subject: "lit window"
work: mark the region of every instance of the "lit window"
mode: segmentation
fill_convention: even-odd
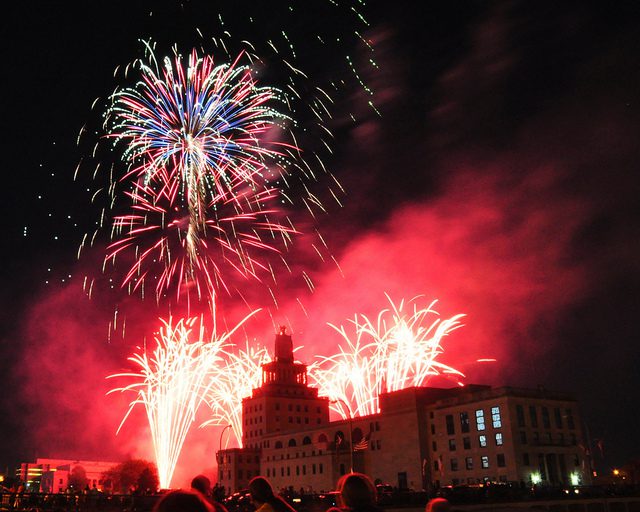
[[[480,435],[478,436],[479,442],[479,446],[482,447],[486,447],[487,445],[487,440],[485,435]]]
[[[482,456],[481,459],[481,464],[482,468],[489,468],[489,457],[487,456]]]
[[[495,441],[497,446],[503,445],[503,437],[501,432],[497,432],[495,435]]]
[[[498,406],[491,408],[492,420],[493,428],[501,428],[501,419],[500,410]]]
[[[476,420],[477,430],[480,431],[485,430],[485,424],[484,411],[482,410],[476,410],[475,415],[476,413]]]

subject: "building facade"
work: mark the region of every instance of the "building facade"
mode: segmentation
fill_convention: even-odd
[[[516,482],[526,485],[575,485],[591,483],[591,473],[583,450],[581,424],[577,402],[568,395],[549,391],[478,385],[450,388],[411,388],[379,395],[379,414],[336,421],[329,420],[330,399],[318,396],[318,390],[307,385],[306,365],[294,362],[291,336],[282,331],[276,336],[274,361],[263,365],[262,385],[243,401],[243,447],[218,452],[218,483],[230,491],[244,490],[252,476],[265,475],[277,489],[293,487],[310,493],[333,490],[340,476],[352,470],[365,473],[378,483],[389,484],[400,489],[431,490],[440,486],[494,482]]]
[[[69,486],[69,478],[73,471],[79,469],[86,475],[88,489],[95,489],[103,492],[103,473],[118,464],[116,462],[37,458],[35,462],[22,463],[17,475],[20,480],[26,483],[27,489],[34,492],[53,493],[65,492]]]

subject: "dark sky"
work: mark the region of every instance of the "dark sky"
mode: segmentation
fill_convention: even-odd
[[[87,404],[100,411],[106,372],[122,367],[129,349],[151,335],[151,320],[164,313],[163,307],[108,291],[89,301],[80,290],[84,275],[99,275],[105,239],[78,262],[75,256],[84,232],[92,231],[105,204],[90,201],[102,178],[92,179],[93,169],[101,159],[123,171],[106,144],[92,157],[93,144],[101,139],[101,116],[110,92],[127,81],[113,70],[143,56],[140,39],[153,38],[165,54],[174,42],[185,52],[195,44],[215,54],[211,39],[228,29],[232,41],[247,37],[263,49],[265,40],[286,30],[312,83],[345,82],[336,93],[328,127],[334,132],[333,151],[324,161],[345,189],[341,207],[328,199],[326,213],[300,222],[301,230],[321,232],[341,268],[311,258],[305,237],[289,258],[293,273],[304,271],[317,283],[314,295],[292,277],[283,277],[277,287],[278,309],[252,284],[235,283],[250,306],[269,309],[258,331],[272,332],[271,324],[286,323],[303,344],[302,359],[322,352],[327,322],[342,323],[359,311],[369,314],[386,306],[385,291],[397,300],[420,294],[439,301],[442,314],[467,313],[466,326],[452,337],[447,363],[462,366],[466,357],[497,357],[491,368],[465,368],[469,382],[547,387],[572,392],[579,400],[592,440],[602,440],[601,467],[608,468],[639,457],[640,362],[638,317],[640,213],[637,135],[640,127],[640,7],[637,3],[527,2],[428,2],[420,13],[411,2],[371,2],[361,9],[369,25],[360,24],[346,2],[341,12],[323,0],[256,5],[231,2],[162,0],[133,2],[12,2],[1,19],[5,45],[2,108],[5,189],[0,327],[0,368],[2,377],[0,467],[38,456],[115,457],[117,452],[95,449],[112,430],[87,419]],[[116,344],[106,333],[115,308],[127,312],[128,334]],[[232,294],[219,309],[233,318],[245,312],[242,300]],[[363,82],[374,91],[373,101],[380,115],[367,105],[370,98],[346,65],[349,55]],[[309,34],[340,37],[339,44],[318,49]],[[278,84],[277,62],[272,58],[262,77]],[[327,195],[326,174],[313,185],[319,196]],[[371,55],[352,33],[358,29],[375,50]],[[319,144],[312,131],[300,146]],[[78,133],[86,123],[89,133],[76,144]],[[308,314],[301,318],[297,303],[304,303]],[[301,124],[313,125],[302,111]]]

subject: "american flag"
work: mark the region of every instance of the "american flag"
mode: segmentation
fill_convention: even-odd
[[[370,436],[372,434],[369,433],[360,441],[354,445],[354,451],[360,451],[368,449],[369,442]]]

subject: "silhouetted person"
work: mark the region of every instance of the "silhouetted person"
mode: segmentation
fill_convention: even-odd
[[[337,489],[340,493],[340,507],[334,507],[328,510],[335,512],[340,511],[361,512],[381,512],[380,508],[376,506],[376,490],[371,480],[366,475],[359,473],[350,473],[341,477],[337,485]]]
[[[266,478],[259,476],[252,479],[249,484],[248,488],[252,501],[256,508],[256,512],[295,512],[295,509],[280,497],[275,495],[271,486],[271,485]]]
[[[213,507],[205,499],[203,495],[196,491],[190,490],[176,490],[164,495],[156,504],[153,509],[153,512],[213,512]]]
[[[449,501],[443,498],[434,498],[428,502],[426,508],[425,512],[450,512],[451,509]]]
[[[200,474],[193,478],[191,482],[191,488],[202,495],[209,504],[213,507],[216,512],[228,512],[225,506],[215,500],[212,494],[211,485],[209,478],[204,475]]]

